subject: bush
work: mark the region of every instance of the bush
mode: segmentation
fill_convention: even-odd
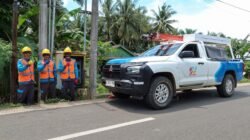
[[[109,90],[102,85],[103,84],[98,84],[97,87],[97,91],[98,95],[100,95],[104,94],[109,93]]]
[[[10,67],[11,50],[11,44],[1,39],[0,40],[0,72],[0,103],[3,102],[4,102],[9,99],[10,95],[9,94],[10,71]]]
[[[245,77],[249,79],[250,79],[250,61],[246,61],[248,62],[245,62],[245,70],[246,74]]]
[[[0,75],[1,79],[4,75],[7,75],[3,72],[5,72],[5,68],[8,66],[9,66],[10,59],[11,55],[11,44],[1,39],[0,40],[0,61],[1,59],[0,64]]]

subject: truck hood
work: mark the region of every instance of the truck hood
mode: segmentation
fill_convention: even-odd
[[[165,61],[170,57],[168,56],[149,56],[147,57],[131,57],[127,58],[113,59],[108,61],[107,64],[122,64],[136,62],[154,62],[161,61]]]

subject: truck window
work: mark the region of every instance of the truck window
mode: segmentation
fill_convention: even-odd
[[[183,43],[178,43],[174,44],[160,45],[159,45],[145,52],[141,55],[140,55],[141,57],[152,56],[168,56],[174,54],[179,48],[182,44]]]
[[[221,60],[226,60],[230,58],[231,54],[230,55],[230,50],[228,49],[227,51],[226,48],[217,47],[211,46],[207,46],[206,44],[205,49],[206,47],[206,51],[208,58],[211,58]]]
[[[199,49],[198,51],[198,46],[195,44],[189,44],[186,46],[185,47],[182,51],[182,52],[185,51],[193,51],[194,53],[194,57],[192,58],[200,58]]]

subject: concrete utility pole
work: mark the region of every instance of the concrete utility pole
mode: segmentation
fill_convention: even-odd
[[[96,89],[97,83],[96,85],[97,65],[97,48],[98,30],[98,0],[92,0],[92,8],[91,29],[91,43],[90,60],[90,77],[89,81],[90,85],[89,91],[91,95],[91,99],[95,99],[96,93]]]
[[[48,2],[48,42],[47,40],[48,45],[48,49],[51,50],[51,21],[52,7],[52,1],[50,0],[48,0],[49,4]]]
[[[48,21],[48,5],[47,0],[40,0],[39,6],[40,4],[39,20],[39,59],[42,59],[42,54],[40,53],[43,49],[47,48],[48,43],[47,42],[48,36],[47,38],[48,33],[47,35]],[[38,102],[40,102],[41,96],[40,90],[37,91],[39,91],[38,94]],[[38,89],[40,89],[40,85],[39,83]]]
[[[54,47],[55,47],[54,43],[55,45],[54,41],[55,29],[55,22],[56,8],[56,0],[53,0],[52,6],[53,8],[52,14],[53,12],[52,16],[52,20],[51,35],[51,42],[50,46],[51,48],[50,47],[51,53],[51,57],[53,60]]]
[[[85,3],[85,7],[84,11],[85,9],[84,18],[84,48],[83,46],[84,50],[84,54],[86,50],[86,35],[87,21],[87,0],[85,0],[84,5]]]
[[[10,75],[10,100],[11,102],[16,101],[16,96],[17,80],[17,31],[18,17],[19,13],[18,10],[19,2],[16,0],[14,0],[13,5],[13,9],[12,26],[12,54],[11,58]]]

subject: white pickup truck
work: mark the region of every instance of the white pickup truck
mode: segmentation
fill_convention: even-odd
[[[193,89],[209,87],[213,86],[217,87],[218,94],[222,97],[229,97],[233,95],[235,87],[237,86],[237,81],[240,81],[243,77],[244,65],[242,61],[238,59],[235,59],[230,44],[230,39],[196,34],[192,34],[188,35],[184,35],[182,42],[168,43],[164,45],[158,45],[145,52],[138,57],[115,59],[108,61],[104,66],[102,72],[102,82],[113,94],[119,98],[133,96],[138,96],[143,97],[147,104],[154,109],[161,109],[167,107],[170,103],[172,99],[177,93],[176,91],[189,91]]]

